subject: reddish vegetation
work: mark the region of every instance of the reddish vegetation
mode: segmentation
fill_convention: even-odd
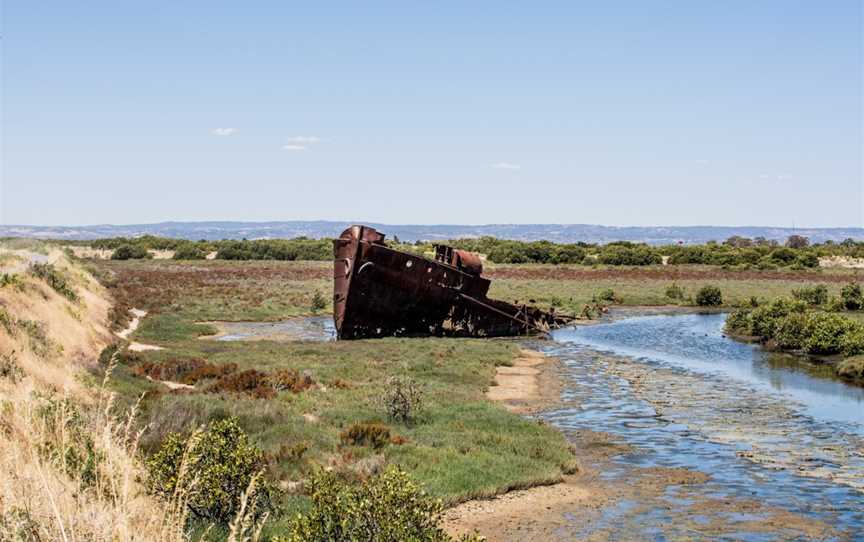
[[[205,379],[215,379],[232,373],[237,370],[236,364],[217,365],[200,358],[173,358],[163,362],[143,362],[135,366],[134,372],[140,376],[150,377],[155,380],[173,381],[191,385]]]
[[[273,294],[269,287],[291,281],[299,281],[332,278],[332,270],[330,264],[287,262],[247,262],[219,261],[193,266],[163,261],[147,261],[143,262],[99,262],[104,275],[111,275],[104,281],[121,307],[115,320],[120,320],[130,306],[158,312],[159,308],[174,303],[179,299],[198,299],[212,297],[240,297],[243,304],[256,305],[261,304]],[[122,326],[123,322],[117,322],[116,326]]]
[[[291,369],[280,369],[268,375],[268,381],[271,387],[278,391],[290,391],[297,393],[310,388],[315,385],[314,380],[308,375],[299,373],[298,371]]]
[[[718,268],[707,268],[683,266],[672,266],[643,268],[635,267],[605,268],[601,269],[544,265],[545,266],[507,267],[500,267],[489,270],[486,274],[489,279],[546,280],[578,280],[585,281],[609,279],[656,280],[671,281],[680,280],[751,280],[846,283],[850,280],[849,274],[815,273],[811,271],[769,271],[747,270],[725,270]]]
[[[390,430],[386,425],[375,422],[367,422],[363,423],[356,423],[340,434],[340,438],[343,444],[349,445],[370,446],[376,449],[380,448],[390,442],[391,438]]]
[[[257,398],[273,398],[278,391],[300,392],[315,386],[315,382],[310,376],[291,369],[280,369],[270,373],[253,370],[237,371],[238,367],[235,363],[221,364],[214,364],[200,358],[173,358],[163,362],[142,362],[136,365],[133,370],[137,375],[163,381],[172,381],[192,385],[204,380],[214,380],[203,391],[211,393],[242,393]]]
[[[276,396],[276,391],[271,385],[267,374],[253,369],[251,369],[223,376],[214,383],[204,390],[211,393],[229,392],[234,393],[243,393],[259,399],[268,399]]]

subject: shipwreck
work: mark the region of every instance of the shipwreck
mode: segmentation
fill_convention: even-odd
[[[391,336],[424,336],[495,337],[542,333],[569,323],[572,318],[529,305],[515,304],[488,298],[490,280],[482,277],[482,262],[479,255],[444,245],[434,245],[435,259],[393,249],[384,242],[385,235],[368,226],[356,225],[348,228],[334,242],[334,321],[338,339],[355,339]]]

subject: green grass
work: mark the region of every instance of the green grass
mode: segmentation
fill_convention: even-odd
[[[197,322],[211,320],[275,320],[310,313],[315,290],[330,294],[329,265],[274,262],[209,262],[137,261],[133,262],[99,262],[99,275],[126,304],[151,311],[133,336],[134,340],[160,345],[166,349],[129,356],[115,371],[112,385],[128,403],[145,391],[152,392],[143,403],[142,422],[151,427],[141,440],[144,451],[152,452],[170,431],[186,432],[211,420],[235,415],[253,440],[271,459],[269,476],[281,481],[299,481],[317,467],[330,466],[349,471],[366,457],[381,453],[387,462],[401,465],[433,495],[451,503],[521,487],[553,482],[575,467],[566,439],[550,426],[507,412],[503,407],[484,398],[498,365],[509,365],[518,351],[517,341],[431,338],[327,342],[223,342],[198,339],[214,330]],[[215,364],[236,363],[240,368],[270,372],[280,369],[293,369],[309,373],[320,386],[300,393],[280,392],[274,399],[255,399],[245,395],[175,392],[133,374],[132,369],[140,360],[161,361],[179,357],[198,357]],[[423,390],[423,410],[411,425],[389,421],[380,400],[388,377],[397,375],[415,378]],[[387,445],[381,450],[342,444],[339,434],[355,422],[382,422],[406,442]],[[299,460],[283,457],[278,450],[303,443],[308,449]]]

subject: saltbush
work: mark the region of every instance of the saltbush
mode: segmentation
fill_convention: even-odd
[[[792,313],[780,319],[777,325],[773,338],[779,348],[787,350],[799,350],[803,348],[808,338],[811,324],[810,318],[807,313]]]
[[[844,355],[849,356],[864,354],[864,325],[859,324],[843,335],[841,342],[841,350]]]
[[[841,291],[841,299],[845,308],[848,310],[861,310],[864,306],[864,293],[863,295],[861,285],[855,282],[850,282],[843,287]]]
[[[602,290],[594,296],[594,302],[620,303],[621,299],[617,296],[613,289],[607,288]]]
[[[152,493],[168,499],[181,497],[187,501],[189,509],[195,517],[226,525],[238,512],[243,494],[251,491],[249,503],[254,505],[257,513],[264,513],[271,508],[273,489],[257,476],[265,466],[262,452],[250,442],[235,417],[209,423],[205,429],[197,431],[186,439],[177,433],[170,433],[163,442],[160,449],[147,461],[147,487]],[[256,483],[252,485],[253,477],[257,477]]]
[[[336,474],[321,470],[314,475],[304,484],[311,501],[311,510],[297,517],[290,523],[287,536],[274,538],[274,542],[309,542],[354,541],[384,542],[397,541],[432,542],[447,542],[453,540],[439,525],[443,508],[441,502],[428,497],[406,473],[394,467],[388,467],[384,472],[361,482],[343,479]],[[466,535],[459,539],[463,541],[480,541],[479,537]]]
[[[737,309],[728,315],[725,322],[725,327],[729,332],[748,335],[752,335],[752,329],[751,310],[747,309]]]
[[[340,434],[340,439],[342,443],[346,445],[363,446],[369,446],[378,450],[390,442],[391,435],[390,430],[386,425],[375,422],[354,423]]]
[[[697,305],[702,306],[720,306],[723,302],[721,289],[712,285],[705,285],[697,293],[695,300]]]
[[[327,304],[325,299],[323,295],[319,291],[315,291],[311,301],[310,308],[312,313],[316,314],[325,308]]]
[[[146,259],[148,259],[152,257],[150,253],[142,245],[136,244],[124,244],[117,247],[111,255],[112,260]]]
[[[828,301],[828,289],[826,285],[814,285],[816,286],[806,287],[806,286],[799,289],[792,289],[792,295],[794,298],[815,306],[822,305]]]
[[[803,343],[807,352],[813,354],[829,355],[840,353],[843,343],[844,335],[854,330],[856,326],[853,321],[840,315],[831,313],[812,313],[807,328],[807,336]]]
[[[29,271],[32,275],[45,281],[50,287],[70,301],[75,302],[80,298],[64,275],[53,265],[49,263],[35,263],[30,266]]]
[[[200,247],[194,244],[184,244],[177,248],[173,255],[173,259],[178,260],[202,260],[206,259],[207,253]]]
[[[666,289],[665,293],[666,297],[675,300],[683,300],[685,296],[685,290],[674,282]]]

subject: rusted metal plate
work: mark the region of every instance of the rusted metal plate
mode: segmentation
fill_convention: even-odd
[[[461,336],[484,337],[518,335],[545,331],[568,322],[569,318],[529,306],[512,304],[486,297],[491,282],[482,276],[482,263],[478,255],[436,244],[436,260],[392,249],[384,241],[385,236],[372,228],[364,226],[351,226],[334,241],[334,319],[338,339],[353,339],[388,336]]]

